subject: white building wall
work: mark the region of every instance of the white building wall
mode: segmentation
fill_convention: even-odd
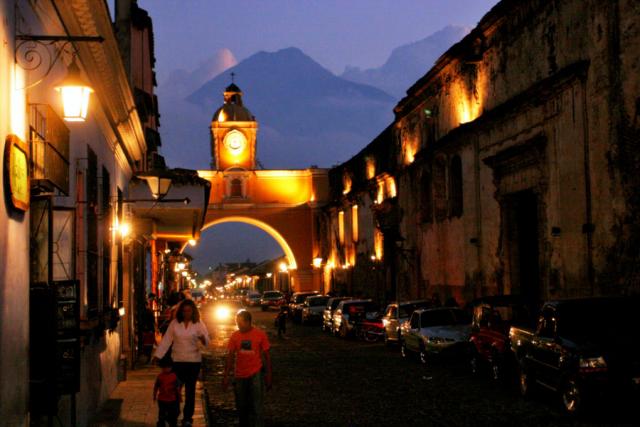
[[[13,133],[25,140],[24,104],[24,91],[15,89],[22,86],[23,74],[14,64],[14,33],[13,4],[8,2],[0,2],[0,14],[4,19],[0,20],[0,154],[3,160],[0,164],[2,184],[0,188],[0,355],[0,419],[3,425],[26,426],[28,422],[27,408],[28,394],[29,280],[29,213],[20,213],[10,208],[4,177],[4,157],[6,136]]]

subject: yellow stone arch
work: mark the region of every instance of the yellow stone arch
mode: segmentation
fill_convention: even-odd
[[[202,227],[202,231],[219,224],[234,222],[238,222],[252,225],[264,231],[276,240],[276,241],[284,251],[290,269],[297,269],[297,263],[292,250],[287,242],[279,232],[268,224],[262,221],[257,220],[253,218],[242,216],[227,216],[229,217],[220,218],[207,223]],[[188,243],[185,243],[180,251],[184,250]]]

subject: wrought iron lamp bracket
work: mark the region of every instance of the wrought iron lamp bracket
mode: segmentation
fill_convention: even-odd
[[[70,52],[66,50],[70,44],[78,42],[93,42],[102,43],[105,39],[101,36],[76,36],[42,35],[24,35],[20,34],[16,35],[15,60],[16,64],[26,71],[33,71],[37,69],[46,62],[46,69],[40,78],[33,83],[21,88],[23,90],[31,88],[42,82],[49,74],[64,52],[74,55],[78,54],[75,48]],[[55,48],[52,54],[50,47]]]

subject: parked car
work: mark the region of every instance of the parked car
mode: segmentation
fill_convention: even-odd
[[[414,310],[424,308],[431,308],[432,304],[430,301],[424,300],[416,300],[414,301],[407,301],[399,303],[399,304],[395,302],[388,305],[385,310],[382,320],[384,328],[384,340],[386,344],[395,343],[399,343],[401,340],[401,325],[407,322]]]
[[[447,350],[451,351],[455,348],[466,349],[471,331],[471,316],[463,309],[443,307],[444,308],[422,309],[415,310],[412,314],[409,321],[402,325],[402,335],[401,350],[402,356],[406,358],[410,352],[419,354],[421,363],[426,363],[430,354],[438,354]]]
[[[302,312],[301,316],[303,324],[309,323],[320,322],[322,319],[322,315],[328,301],[330,297],[321,295],[311,295],[313,296],[308,296],[302,305]]]
[[[342,301],[351,299],[351,297],[333,297],[328,300],[326,305],[323,311],[322,320],[322,330],[326,332],[329,331],[333,331],[333,315],[339,303]]]
[[[289,314],[294,322],[300,322],[302,318],[302,312],[303,304],[307,297],[312,296],[318,295],[318,291],[306,291],[304,292],[297,292],[293,293],[290,299],[289,306]]]
[[[278,308],[286,303],[285,297],[283,293],[279,291],[265,291],[262,296],[260,303],[262,311],[267,311],[268,309],[273,307]]]
[[[332,318],[333,333],[339,335],[344,338],[351,336],[355,333],[355,327],[358,322],[364,319],[373,320],[378,316],[378,308],[371,299],[361,300],[352,299],[341,301],[334,312]]]
[[[256,306],[260,305],[260,300],[261,302],[262,295],[260,292],[256,291],[250,291],[245,295],[243,303],[247,306]]]
[[[565,411],[570,414],[579,412],[592,402],[597,402],[596,396],[603,395],[637,396],[640,391],[640,319],[639,311],[640,297],[601,297],[559,300],[546,302],[542,307],[535,330],[511,326],[510,335],[510,346],[518,362],[520,393],[525,396],[540,385],[558,395]]]
[[[513,372],[514,365],[509,340],[509,331],[511,326],[526,327],[532,327],[535,322],[535,315],[531,312],[537,309],[526,303],[523,298],[513,295],[503,295],[486,297],[475,300],[471,303],[472,311],[472,321],[470,341],[470,355],[469,360],[471,371],[474,375],[488,367],[492,379],[497,380],[510,377],[509,373]]]

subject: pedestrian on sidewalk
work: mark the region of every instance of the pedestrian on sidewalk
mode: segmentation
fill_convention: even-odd
[[[228,350],[223,379],[223,390],[227,391],[229,384],[229,376],[235,362],[234,379],[234,389],[236,404],[241,426],[264,426],[263,412],[264,388],[271,389],[272,381],[272,371],[271,360],[269,351],[270,345],[266,334],[261,330],[252,326],[252,317],[250,312],[243,310],[236,314],[236,323],[239,329],[231,335],[228,345]]]
[[[191,427],[195,404],[195,389],[199,371],[201,366],[202,356],[199,346],[200,343],[205,347],[209,345],[209,334],[203,321],[200,321],[200,316],[197,307],[192,300],[187,299],[182,301],[176,312],[176,318],[172,320],[161,342],[156,351],[155,358],[162,359],[171,347],[171,357],[173,361],[173,368],[179,380],[183,383],[185,391],[185,401],[183,411],[183,427]]]
[[[165,427],[167,423],[171,427],[177,427],[177,422],[180,409],[180,402],[181,384],[177,376],[172,370],[172,364],[170,359],[162,359],[160,362],[161,372],[157,377],[154,385],[153,396],[153,400],[157,401],[159,411],[158,416],[157,427]]]
[[[286,334],[286,323],[288,315],[288,307],[284,306],[280,306],[280,310],[276,318],[276,324],[277,328],[278,338],[283,338]]]

